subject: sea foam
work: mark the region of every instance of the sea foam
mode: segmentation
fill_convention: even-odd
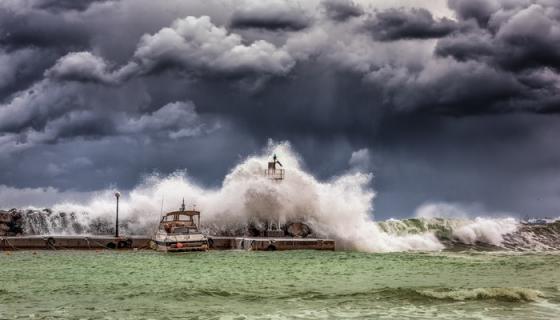
[[[270,221],[282,223],[293,221],[302,221],[310,225],[316,235],[336,239],[339,248],[377,252],[416,250],[439,250],[444,247],[432,233],[399,235],[383,232],[373,220],[373,202],[375,195],[370,183],[372,178],[370,173],[350,171],[326,181],[319,181],[303,169],[301,160],[288,143],[270,144],[261,154],[251,156],[235,166],[224,179],[219,188],[203,188],[193,182],[186,171],[178,172],[164,177],[153,175],[121,198],[120,207],[121,216],[128,229],[149,232],[157,223],[160,213],[177,209],[184,197],[187,207],[194,206],[202,212],[202,226],[210,232],[226,233],[244,229],[249,224],[260,224]],[[107,190],[98,193],[85,203],[62,202],[52,206],[54,212],[75,212],[79,223],[87,225],[100,219],[112,219],[115,209],[113,190]],[[270,180],[263,174],[272,153],[278,155],[286,171],[284,181]]]
[[[289,222],[304,222],[312,228],[315,236],[336,239],[338,248],[374,252],[409,251],[432,251],[444,249],[442,238],[467,244],[483,243],[500,246],[505,235],[517,231],[519,222],[511,218],[492,219],[488,218],[467,219],[423,217],[375,223],[373,206],[375,194],[371,184],[373,174],[356,170],[350,170],[328,180],[320,181],[304,170],[303,162],[287,142],[269,144],[260,154],[250,156],[233,167],[218,188],[205,188],[194,182],[187,171],[179,171],[167,176],[151,175],[140,184],[128,192],[122,192],[120,203],[120,218],[123,231],[134,234],[151,234],[155,229],[162,212],[177,210],[183,198],[189,208],[194,206],[202,212],[201,219],[202,228],[210,234],[239,235],[250,225],[262,226],[269,221],[280,225]],[[108,189],[91,194],[87,199],[58,201],[48,213],[30,214],[26,216],[26,232],[36,234],[81,234],[107,232],[113,227],[115,207],[114,189]],[[272,154],[278,155],[286,171],[284,181],[269,180],[264,173]],[[419,212],[457,215],[457,208],[431,205],[423,207]]]

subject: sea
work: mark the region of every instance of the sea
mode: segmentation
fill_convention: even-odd
[[[486,251],[474,250],[452,251],[373,253],[350,251],[323,252],[319,251],[252,252],[248,251],[215,251],[195,253],[169,254],[150,251],[120,251],[116,250],[84,251],[26,251],[0,252],[0,319],[378,319],[560,319],[560,252]]]

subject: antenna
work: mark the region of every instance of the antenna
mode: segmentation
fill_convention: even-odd
[[[163,214],[164,197],[162,194],[161,207],[160,212],[160,216],[164,215]]]

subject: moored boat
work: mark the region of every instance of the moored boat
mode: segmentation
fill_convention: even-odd
[[[208,239],[200,230],[200,212],[196,210],[185,210],[184,199],[180,210],[166,213],[162,217],[157,231],[152,239],[152,245],[157,251],[170,252],[199,251],[208,251]]]

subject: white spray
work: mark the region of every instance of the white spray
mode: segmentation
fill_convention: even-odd
[[[310,225],[316,234],[336,239],[339,248],[374,251],[439,250],[444,247],[432,233],[398,236],[383,232],[373,220],[373,211],[372,204],[375,194],[370,186],[371,174],[356,172],[347,173],[325,182],[320,182],[302,169],[300,160],[287,142],[277,144],[270,144],[263,154],[249,157],[232,169],[218,189],[207,189],[199,187],[190,180],[185,172],[179,172],[166,177],[152,176],[121,198],[121,216],[128,221],[129,228],[139,230],[150,230],[158,221],[161,209],[161,199],[165,198],[164,211],[175,210],[183,198],[188,205],[195,205],[202,213],[202,224],[210,229],[223,231],[241,229],[251,222],[268,220],[285,222],[290,221],[303,221]],[[110,220],[114,213],[114,198],[110,189],[99,193],[84,205],[72,203],[63,203],[53,206],[54,211],[84,213],[79,215],[80,223],[87,224],[98,218]],[[285,179],[279,182],[268,179],[263,175],[271,154],[278,154],[286,170]]]

